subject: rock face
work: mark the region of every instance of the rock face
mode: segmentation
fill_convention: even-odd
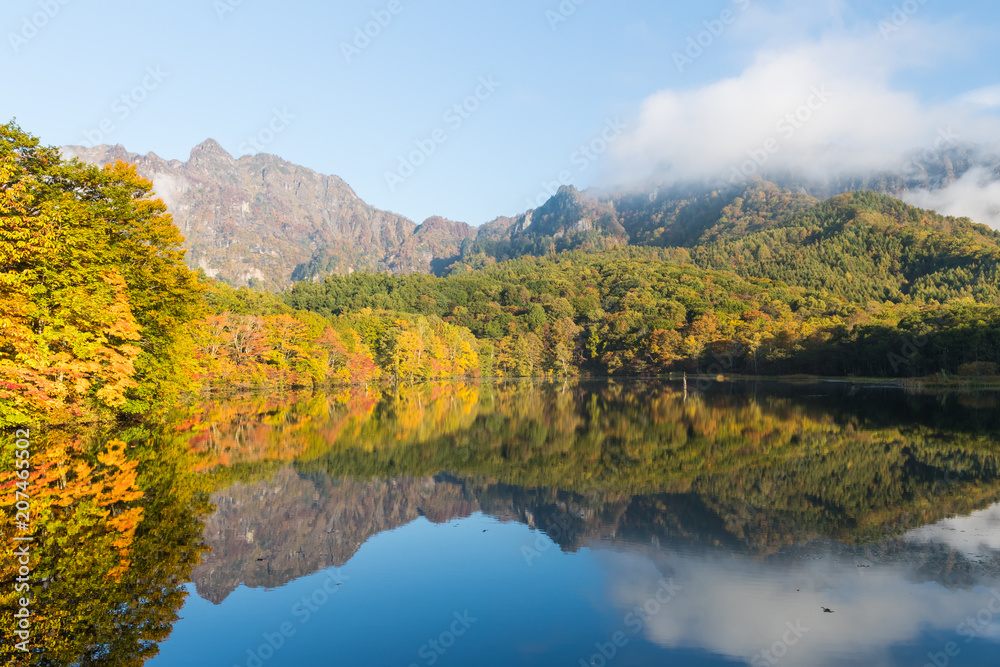
[[[515,239],[529,235],[558,239],[585,232],[595,232],[603,236],[615,236],[627,240],[627,233],[620,223],[618,214],[613,203],[587,195],[569,186],[562,186],[559,191],[540,207],[519,216],[508,224],[505,218],[490,223],[492,237],[506,232],[509,238]]]
[[[433,217],[420,226],[404,217],[369,206],[338,176],[326,176],[264,153],[235,159],[211,138],[193,149],[187,162],[165,160],[152,153],[143,156],[128,152],[121,146],[63,147],[63,156],[101,165],[122,160],[136,165],[140,174],[154,182],[156,195],[165,201],[186,241],[188,264],[233,285],[253,285],[275,290],[287,286],[294,279],[321,278],[327,275],[366,270],[400,273],[427,272],[450,265],[460,253],[462,241],[475,237],[475,230],[468,225]]]

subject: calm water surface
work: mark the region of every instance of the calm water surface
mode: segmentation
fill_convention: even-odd
[[[245,400],[200,406],[179,417],[180,442],[195,455],[214,510],[198,524],[208,548],[180,591],[188,593],[157,655],[146,663],[155,667],[350,665],[390,666],[903,665],[1000,665],[1000,416],[997,395],[921,395],[835,383],[808,385],[721,384],[694,388],[687,397],[672,383],[570,384],[437,385],[387,392]]]

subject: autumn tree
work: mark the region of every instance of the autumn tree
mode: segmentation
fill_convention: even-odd
[[[63,160],[57,149],[46,147],[12,123],[0,127],[0,424],[23,424],[36,419],[59,422],[90,419],[120,410],[141,409],[157,396],[173,367],[175,342],[183,324],[197,314],[199,289],[193,273],[182,263],[181,238],[161,201],[149,199],[153,184],[139,177],[134,168],[120,163],[101,168]]]

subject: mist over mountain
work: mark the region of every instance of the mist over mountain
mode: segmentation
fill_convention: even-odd
[[[948,44],[965,43],[970,34],[952,25],[926,23],[903,14],[895,23],[855,30],[830,29],[808,37],[800,33],[809,22],[808,15],[790,23],[772,9],[754,2],[739,25],[749,35],[784,34],[756,51],[741,66],[722,77],[659,90],[644,98],[626,134],[609,147],[605,184],[656,182],[669,185],[687,182],[731,183],[757,177],[824,199],[846,191],[866,189],[899,197],[910,203],[998,227],[997,182],[1000,95],[995,84],[964,91],[942,90],[930,97],[898,83],[955,56]],[[820,7],[798,8],[805,16]]]
[[[768,181],[786,190],[824,200],[842,193],[866,190],[895,197],[912,205],[958,217],[969,217],[975,222],[1000,228],[1000,150],[982,144],[954,143],[951,135],[943,133],[936,146],[926,149],[915,149],[902,154],[892,169],[856,169],[825,174],[773,164],[750,151],[727,172],[719,171],[713,176],[698,177],[694,171],[689,178],[671,178],[671,168],[666,163],[653,171],[653,176],[631,186],[594,189],[602,197],[629,196],[648,196],[653,199],[680,194],[686,197],[712,190],[724,190],[757,181]]]
[[[1000,230],[1000,153],[983,145],[950,143],[950,138],[943,132],[937,147],[909,152],[899,167],[891,170],[865,172],[822,178],[810,178],[785,170],[763,171],[762,177],[792,191],[802,192],[824,199],[847,192],[868,190],[898,198],[912,205],[957,217],[968,217],[977,222]]]

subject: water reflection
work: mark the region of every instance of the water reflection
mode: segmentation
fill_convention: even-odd
[[[420,520],[447,530],[482,515],[520,527],[519,546],[505,555],[527,571],[542,562],[576,557],[594,561],[603,584],[586,599],[593,612],[576,631],[548,627],[567,641],[514,656],[509,649],[480,664],[549,664],[557,660],[599,665],[613,651],[616,664],[713,664],[713,660],[751,664],[918,664],[954,641],[970,664],[996,649],[997,624],[981,615],[1000,581],[1000,535],[997,531],[1000,450],[993,436],[1000,426],[989,396],[925,396],[844,386],[726,387],[687,399],[669,385],[446,385],[414,389],[381,397],[364,392],[242,407],[191,439],[220,488],[212,498],[219,508],[205,529],[212,552],[191,576],[200,595],[218,605],[242,585],[275,589],[324,568],[350,568],[368,542]],[[668,579],[680,587],[656,614],[637,615]],[[446,580],[450,572],[427,567],[411,576]],[[532,600],[523,572],[508,583]],[[354,657],[382,665],[375,653],[360,651]]]
[[[1000,581],[1000,419],[993,395],[924,395],[846,385],[721,385],[687,396],[669,383],[443,384],[383,392],[360,389],[334,394],[210,402],[183,409],[164,432],[131,435],[123,460],[136,462],[136,483],[111,485],[122,494],[88,533],[113,556],[88,569],[53,541],[49,585],[93,590],[86,602],[53,592],[46,613],[74,613],[81,627],[70,643],[49,634],[52,650],[34,664],[140,664],[162,644],[153,665],[281,665],[304,664],[431,665],[425,642],[447,629],[445,621],[468,609],[478,620],[452,649],[433,658],[437,665],[581,664],[922,665],[944,656],[950,664],[994,664],[1000,653],[1000,616],[990,608]],[[350,577],[342,591],[300,627],[295,610],[332,570]],[[126,556],[113,548],[121,533],[107,522],[141,509]],[[263,661],[257,645],[288,621],[297,633]],[[103,447],[108,438],[95,438],[80,460],[98,461]],[[71,534],[66,513],[59,509],[51,533]],[[209,490],[214,512],[201,518]],[[202,555],[199,535],[211,550]]]
[[[303,477],[290,468],[284,468],[267,481],[248,485],[238,483],[212,497],[217,510],[206,522],[205,537],[212,550],[191,576],[201,596],[215,603],[221,602],[242,583],[252,587],[274,588],[326,568],[342,566],[350,560],[364,542],[374,535],[403,526],[424,515],[444,521],[469,515],[478,508],[474,501],[467,500],[461,486],[424,479],[360,480],[347,479],[335,481],[321,477]]]
[[[711,653],[757,664],[776,664],[781,661],[799,665],[888,664],[922,664],[918,646],[954,641],[964,648],[969,637],[980,642],[1000,641],[1000,615],[992,615],[981,629],[973,623],[960,630],[964,621],[993,604],[1000,613],[1000,588],[996,579],[977,571],[959,585],[942,583],[921,568],[927,565],[947,576],[951,554],[946,552],[924,553],[910,551],[905,544],[897,544],[896,557],[871,566],[858,560],[849,550],[818,547],[791,559],[764,560],[687,550],[648,551],[640,556],[627,552],[602,552],[610,577],[608,598],[623,612],[645,606],[663,571],[669,572],[681,591],[672,603],[646,621],[645,638],[663,648],[697,647]],[[907,649],[911,661],[894,660],[893,652]],[[994,573],[999,563],[995,551],[989,564]],[[948,640],[927,641],[938,634]],[[990,664],[967,661],[963,664]]]
[[[851,395],[846,388],[831,386],[823,396],[795,397],[805,392],[795,387],[724,391],[687,400],[668,387],[651,385],[629,387],[601,384],[570,387],[516,384],[498,386],[447,385],[417,389],[379,399],[370,394],[318,397],[291,403],[228,406],[225,420],[211,407],[192,422],[211,426],[194,429],[189,438],[219,487],[268,478],[287,461],[321,493],[327,484],[353,480],[385,484],[390,480],[448,478],[463,488],[468,500],[492,513],[509,515],[532,525],[546,522],[546,514],[570,511],[592,517],[584,534],[604,521],[617,535],[637,531],[639,540],[667,530],[721,542],[735,548],[766,552],[822,536],[848,542],[871,542],[954,515],[968,514],[1000,500],[997,481],[1000,451],[993,434],[1000,431],[998,412],[967,405],[985,399],[973,397],[924,397],[872,391]],[[362,505],[361,489],[342,493]],[[435,503],[421,502],[421,511],[436,513]]]
[[[15,535],[32,537],[27,575],[20,577],[18,560],[5,556],[0,573],[3,640],[0,657],[4,665],[98,665],[111,667],[141,665],[158,651],[157,644],[167,638],[187,595],[183,585],[203,553],[201,517],[209,510],[207,489],[201,477],[191,474],[191,460],[185,443],[137,427],[109,433],[60,429],[38,434],[32,439],[30,476],[27,491],[31,531],[14,530],[13,514],[18,488],[9,474],[1,476],[5,542],[10,545]],[[21,595],[30,601],[30,635],[24,651],[16,648],[14,609]],[[14,589],[18,581],[29,589]]]

